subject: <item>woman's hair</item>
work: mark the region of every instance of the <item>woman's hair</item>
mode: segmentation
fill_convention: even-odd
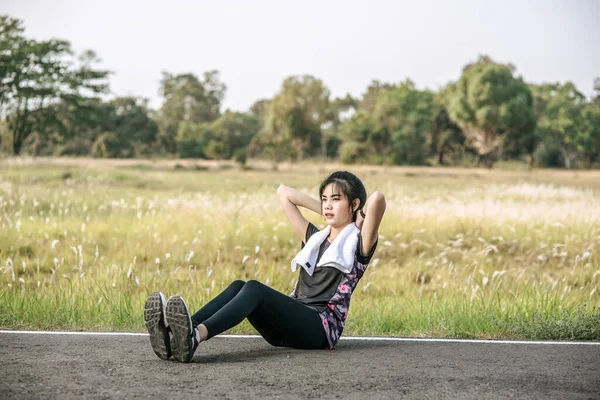
[[[362,182],[358,177],[351,173],[346,171],[338,171],[333,173],[321,183],[319,190],[320,199],[322,199],[323,192],[329,184],[334,184],[334,187],[342,192],[348,200],[351,209],[355,199],[359,199],[359,205],[356,211],[360,210],[362,209],[366,202],[366,190]],[[356,212],[353,215],[353,222],[356,222]]]

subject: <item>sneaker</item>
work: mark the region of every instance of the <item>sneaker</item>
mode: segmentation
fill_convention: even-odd
[[[169,299],[166,308],[166,315],[168,324],[172,332],[171,348],[173,357],[178,361],[186,363],[190,362],[197,347],[199,342],[197,331],[193,326],[191,318],[187,307],[183,299],[179,296],[174,296]]]
[[[153,350],[158,357],[165,360],[169,359],[172,355],[170,343],[170,338],[169,334],[170,330],[166,321],[166,301],[164,295],[160,292],[154,292],[147,298],[145,305],[144,314],[145,326],[149,333],[150,341]]]

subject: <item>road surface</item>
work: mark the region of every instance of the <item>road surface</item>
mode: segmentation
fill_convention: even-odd
[[[217,337],[201,344],[190,365],[158,359],[151,350],[148,337],[138,335],[112,336],[0,333],[0,398],[19,399],[161,399],[198,398],[237,399],[258,398],[281,399],[321,398],[366,399],[434,399],[447,398],[476,399],[489,398],[600,399],[600,344],[530,344],[398,341],[341,340],[334,350],[307,351],[272,347],[259,338]]]

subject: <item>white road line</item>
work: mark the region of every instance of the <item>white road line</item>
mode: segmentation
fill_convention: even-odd
[[[411,338],[389,337],[371,337],[343,336],[341,340],[381,341],[414,342],[454,343],[496,344],[515,344],[538,345],[600,345],[600,341],[596,342],[584,341],[545,341],[523,340],[495,340],[473,339],[455,339],[433,338]],[[114,332],[90,332],[68,331],[29,331],[7,330],[0,330],[0,334],[27,334],[50,335],[73,335],[96,336],[148,336],[148,333]],[[237,339],[258,339],[262,336],[256,335],[218,335],[217,337]]]
[[[347,336],[340,339],[355,340],[382,341],[420,342],[430,342],[453,343],[466,343],[489,344],[518,344],[551,345],[600,345],[600,341],[596,342],[583,341],[579,342],[575,341],[545,341],[523,340],[496,340],[474,339],[461,339],[439,338],[402,338],[392,337],[388,338],[384,337],[357,337]]]

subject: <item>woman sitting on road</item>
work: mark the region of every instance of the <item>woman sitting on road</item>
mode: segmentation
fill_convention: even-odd
[[[386,208],[384,195],[375,191],[367,200],[366,191],[360,179],[347,171],[338,171],[329,176],[319,187],[320,201],[292,188],[281,185],[277,192],[282,207],[293,228],[302,240],[302,248],[291,263],[292,270],[300,269],[299,278],[290,297],[254,280],[245,282],[238,279],[191,317],[183,298],[174,295],[167,303],[161,292],[152,293],[146,301],[144,315],[145,325],[150,335],[150,343],[157,356],[166,360],[172,356],[179,362],[190,362],[198,344],[239,324],[246,318],[265,340],[272,345],[304,349],[332,349],[340,338],[347,317],[351,296],[373,255],[377,245],[378,229]],[[328,226],[321,231],[305,219],[298,207],[303,207],[324,216]]]

